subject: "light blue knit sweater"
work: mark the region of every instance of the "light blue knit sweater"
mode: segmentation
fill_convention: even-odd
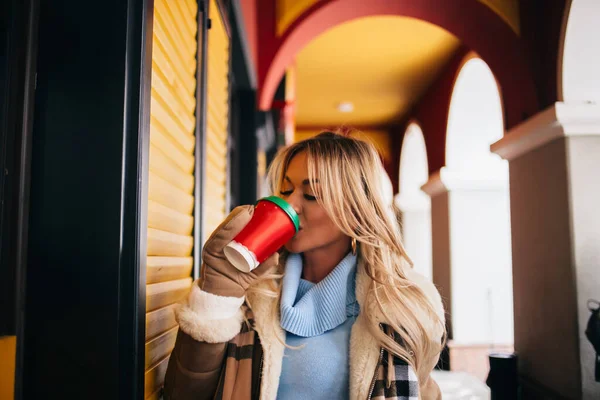
[[[286,332],[286,343],[291,346],[304,346],[298,350],[286,348],[283,361],[277,399],[292,400],[348,399],[349,395],[349,343],[351,328],[359,312],[355,294],[356,256],[349,254],[317,285],[301,278],[302,268],[302,259],[299,254],[288,256],[282,290],[281,305],[281,326]]]

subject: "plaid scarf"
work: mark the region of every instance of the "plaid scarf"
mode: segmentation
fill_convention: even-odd
[[[379,362],[378,362],[374,379],[372,383],[372,393],[370,399],[375,400],[397,399],[398,400],[419,400],[419,386],[418,379],[413,369],[409,366],[407,362],[389,353],[387,350],[381,349]],[[397,343],[402,343],[400,336],[395,333],[391,333]],[[389,333],[390,329],[384,325],[381,327]]]
[[[215,400],[242,400],[246,399],[259,400],[262,375],[262,369],[263,351],[259,336],[254,329],[254,317],[250,309],[246,309],[246,316],[248,323],[243,324],[242,331],[228,343],[226,359],[221,374],[217,391],[215,396]],[[381,349],[379,360],[372,376],[371,393],[369,399],[374,400],[419,400],[419,393],[417,377],[412,369],[404,360],[393,356],[383,349]],[[394,335],[395,340],[399,339],[399,335]]]

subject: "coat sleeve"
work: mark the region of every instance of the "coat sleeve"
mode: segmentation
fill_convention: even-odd
[[[198,342],[184,332],[180,330],[177,337],[175,346],[170,356],[164,383],[164,396],[166,400],[185,400],[189,399],[200,400],[213,398],[217,388],[226,349],[226,343],[214,343]]]
[[[239,333],[244,317],[242,306],[244,298],[217,296],[201,290],[196,282],[192,287],[187,304],[179,308],[176,313],[179,329],[177,339],[169,361],[165,377],[164,388],[164,396],[166,400],[193,400],[212,399],[216,391],[226,353],[227,343]]]

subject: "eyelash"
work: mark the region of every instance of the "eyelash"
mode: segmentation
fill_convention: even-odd
[[[304,198],[309,201],[315,201],[316,199],[316,197],[311,195],[305,194],[304,193]],[[288,196],[288,195],[292,194],[293,191],[280,191],[280,194],[284,196]]]

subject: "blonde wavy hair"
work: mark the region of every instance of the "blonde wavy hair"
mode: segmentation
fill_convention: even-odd
[[[445,327],[430,301],[419,287],[406,278],[405,269],[412,268],[412,262],[403,248],[399,226],[389,205],[384,202],[383,188],[380,174],[384,173],[379,156],[374,146],[367,141],[331,132],[324,132],[316,136],[296,143],[281,150],[273,160],[268,175],[272,193],[278,194],[287,169],[293,157],[303,151],[307,155],[309,182],[318,202],[341,231],[357,241],[361,258],[367,275],[371,278],[363,310],[368,310],[373,303],[379,308],[391,327],[401,339],[402,346],[380,329],[372,315],[366,314],[372,334],[386,350],[409,363],[414,369],[421,381],[426,380],[432,366],[430,361],[437,358],[445,340]],[[281,288],[279,284],[274,284],[272,293],[262,293],[279,298]],[[270,275],[269,279],[278,278],[282,275]],[[436,336],[443,331],[443,337]],[[319,184],[313,184],[318,179]]]

